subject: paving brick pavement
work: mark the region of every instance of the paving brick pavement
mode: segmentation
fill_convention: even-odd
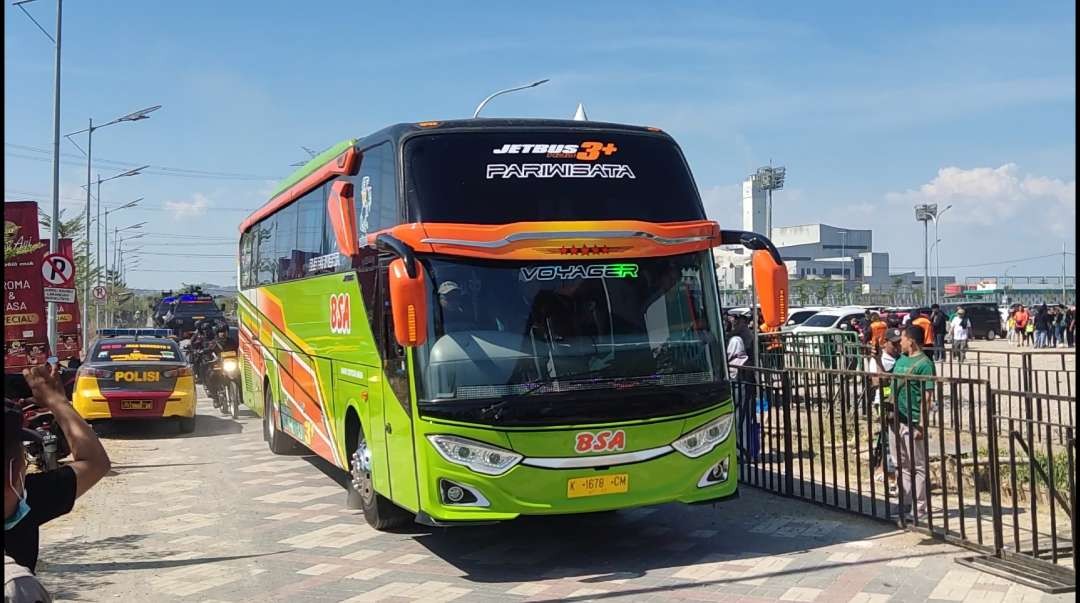
[[[897,530],[888,525],[743,487],[740,500],[716,506],[671,505],[584,516],[527,518],[493,526],[447,529],[414,526],[388,534],[370,529],[358,513],[344,509],[340,475],[312,456],[273,456],[261,441],[260,419],[248,413],[238,421],[220,417],[204,401],[194,435],[178,435],[173,425],[103,426],[100,431],[114,461],[114,473],[77,503],[75,512],[44,527],[40,574],[59,601],[326,601],[801,601],[874,603],[888,601],[1066,601],[1072,596],[1054,597],[961,567],[953,559],[972,553]]]

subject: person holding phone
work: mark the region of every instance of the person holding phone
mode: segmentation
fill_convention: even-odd
[[[67,438],[73,460],[52,471],[26,474],[26,457],[22,442],[22,411],[18,404],[5,400],[5,434],[4,441],[6,476],[4,487],[4,555],[31,572],[35,570],[39,552],[39,530],[40,526],[71,511],[75,501],[109,472],[111,465],[108,455],[94,431],[72,407],[60,378],[58,365],[53,357],[50,362],[22,371],[36,404],[50,411]]]

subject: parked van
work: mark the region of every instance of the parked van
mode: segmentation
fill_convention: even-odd
[[[993,302],[962,302],[941,304],[941,310],[951,318],[956,315],[957,308],[964,308],[966,317],[970,320],[972,329],[969,335],[970,339],[984,339],[991,341],[998,337],[1004,336],[1005,334],[997,304]]]

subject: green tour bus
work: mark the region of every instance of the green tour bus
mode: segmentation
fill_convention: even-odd
[[[519,119],[472,119],[399,124],[332,147],[295,172],[241,226],[238,275],[243,400],[262,420],[265,439],[276,454],[302,445],[348,473],[347,505],[362,509],[369,524],[379,530],[411,521],[434,526],[485,523],[529,515],[592,512],[671,502],[714,502],[737,496],[734,410],[726,363],[712,247],[739,244],[751,250],[754,276],[766,324],[777,329],[786,316],[787,273],[773,244],[758,234],[724,230],[707,218],[687,162],[673,139],[659,129],[583,121]]]

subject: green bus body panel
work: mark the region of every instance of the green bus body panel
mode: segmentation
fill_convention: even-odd
[[[356,143],[356,139],[350,139],[339,143],[318,154],[283,180],[272,193],[271,200],[275,197],[302,180],[309,175],[317,170]]]
[[[430,434],[451,434],[508,448],[512,439],[526,435],[538,449],[548,450],[553,457],[579,457],[574,451],[573,435],[582,431],[597,431],[577,427],[527,433],[461,427],[420,420],[416,422],[419,488],[422,507],[434,518],[447,521],[507,520],[522,515],[580,513],[658,504],[676,501],[690,503],[730,496],[736,492],[738,471],[734,431],[714,450],[700,458],[690,459],[673,450],[658,458],[636,463],[596,468],[558,469],[539,468],[519,464],[500,476],[485,476],[444,460],[425,437]],[[626,452],[670,444],[674,437],[663,442],[655,433],[669,434],[691,429],[733,410],[731,404],[725,404],[690,419],[662,420],[639,426],[606,425],[604,429],[624,429],[626,433]],[[628,492],[573,498],[566,496],[569,479],[627,474]],[[442,504],[439,499],[438,481],[441,477],[474,488],[490,501],[490,508],[455,507]],[[729,463],[729,475],[727,481],[699,488],[698,481],[725,457]]]

